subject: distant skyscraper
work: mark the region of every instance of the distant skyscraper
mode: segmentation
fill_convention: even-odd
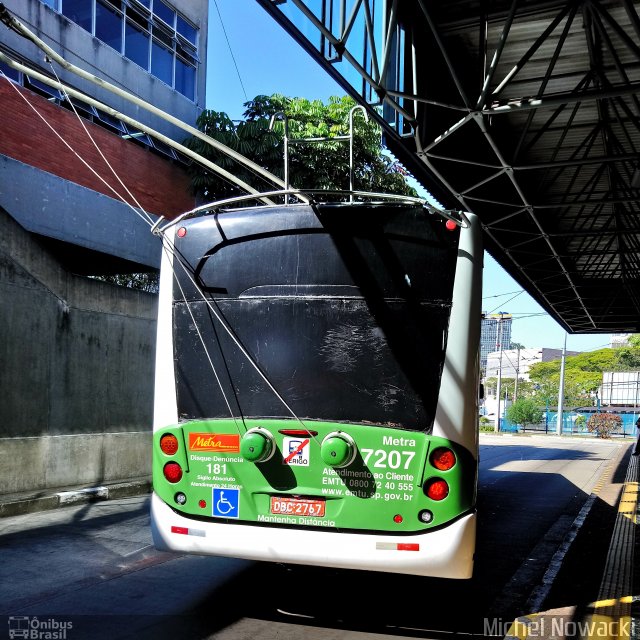
[[[504,313],[492,314],[483,314],[481,326],[480,357],[480,365],[483,370],[486,370],[487,361],[487,357],[490,352],[498,351],[502,348],[503,350],[511,348],[511,337],[512,315]]]

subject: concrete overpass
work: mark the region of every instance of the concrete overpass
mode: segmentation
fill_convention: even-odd
[[[431,0],[257,0],[336,80],[383,124],[388,146],[443,204],[475,212],[483,223],[486,248],[515,279],[570,333],[640,332],[640,129],[640,21],[637,2],[626,0]]]

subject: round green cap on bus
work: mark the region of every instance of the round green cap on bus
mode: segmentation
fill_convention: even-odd
[[[242,437],[240,445],[240,454],[248,461],[256,463],[263,462],[269,459],[272,455],[274,451],[274,445],[273,436],[264,429],[258,428],[247,431]]]
[[[357,451],[355,443],[351,437],[344,433],[336,432],[328,435],[323,441],[321,445],[321,456],[324,462],[329,466],[338,468],[348,466],[354,459]]]

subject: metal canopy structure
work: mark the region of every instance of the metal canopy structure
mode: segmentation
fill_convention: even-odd
[[[258,0],[351,94],[368,107],[384,126],[388,146],[429,190],[446,205],[475,212],[482,222],[487,249],[536,300],[571,333],[640,332],[640,3],[627,0]]]

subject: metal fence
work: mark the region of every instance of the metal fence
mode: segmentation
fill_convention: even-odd
[[[543,412],[543,421],[537,424],[523,426],[512,423],[505,418],[500,420],[500,431],[513,433],[520,432],[556,433],[557,429],[557,412],[551,411],[547,412]],[[581,413],[573,411],[563,412],[562,421],[562,433],[566,435],[596,435],[588,431],[587,424],[589,417],[594,413]],[[626,437],[638,437],[638,430],[635,423],[640,415],[640,410],[638,413],[618,414],[622,421],[619,429],[611,432],[611,436]],[[576,418],[582,414],[585,418],[584,422],[576,424]]]

